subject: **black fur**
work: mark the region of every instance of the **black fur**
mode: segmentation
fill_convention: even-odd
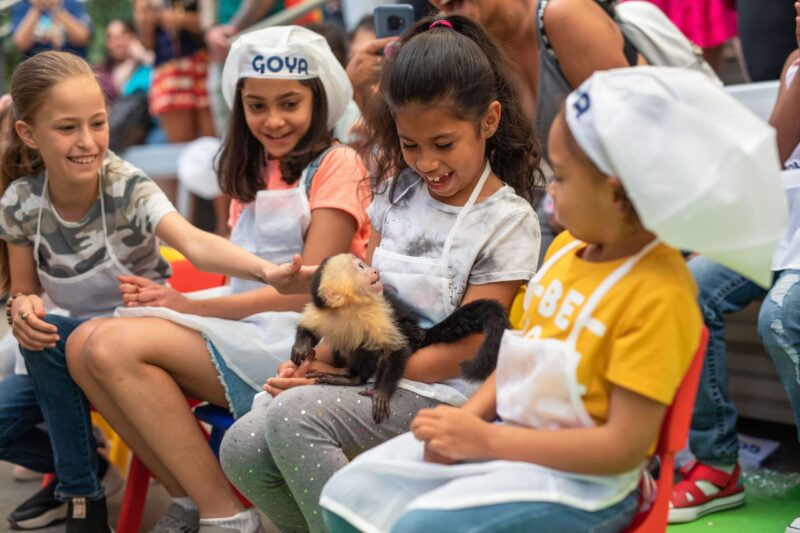
[[[392,309],[392,319],[406,340],[406,345],[398,350],[369,350],[360,348],[349,354],[341,353],[334,348],[334,364],[348,368],[348,375],[314,372],[305,375],[310,378],[315,378],[317,384],[344,385],[362,385],[374,376],[376,381],[373,389],[362,391],[362,395],[371,397],[373,404],[373,418],[378,424],[390,415],[389,401],[404,373],[406,364],[411,355],[419,349],[429,345],[454,342],[473,334],[485,333],[484,340],[474,358],[460,364],[464,378],[473,381],[484,381],[495,369],[500,343],[504,330],[509,327],[505,310],[497,301],[488,299],[476,300],[458,308],[444,320],[427,330],[419,326],[419,317],[412,308],[395,296],[385,291],[383,296]],[[314,353],[314,348],[320,340],[317,333],[300,326],[297,331],[296,338],[291,354],[291,361],[298,365]],[[327,304],[319,292],[321,281],[326,265],[325,260],[319,267],[312,280],[312,301],[319,308],[328,308]]]

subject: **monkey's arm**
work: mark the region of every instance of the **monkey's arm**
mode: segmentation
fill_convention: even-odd
[[[314,347],[319,343],[319,338],[310,330],[300,325],[299,325],[297,329],[295,341],[291,351],[291,356],[290,356],[292,363],[299,366],[303,361],[314,354]]]
[[[483,335],[470,335],[462,339],[448,344],[430,345],[416,351],[408,361],[404,375],[408,379],[429,383],[433,383],[461,376],[460,363],[475,356],[483,340]],[[512,281],[478,285],[469,285],[461,305],[465,305],[472,301],[485,298],[490,298],[498,301],[505,310],[509,308],[521,282]]]
[[[360,395],[371,397],[373,404],[372,414],[375,422],[379,423],[388,418],[390,414],[390,399],[397,387],[397,383],[402,378],[406,362],[412,353],[407,347],[399,350],[382,353],[378,361],[374,385],[372,389],[359,392]]]

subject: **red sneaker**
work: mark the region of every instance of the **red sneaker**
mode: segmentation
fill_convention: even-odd
[[[674,486],[671,496],[668,523],[677,523],[693,521],[706,514],[717,511],[731,508],[744,504],[744,487],[741,481],[741,470],[738,463],[730,474],[720,470],[693,460],[681,469],[682,480]],[[710,483],[719,490],[713,494],[708,495],[696,484],[699,480]]]

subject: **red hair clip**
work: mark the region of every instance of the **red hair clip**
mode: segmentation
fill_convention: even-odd
[[[450,29],[454,29],[452,25],[448,20],[444,19],[440,19],[432,22],[429,26],[429,30],[434,28],[435,27],[439,26],[446,27]]]

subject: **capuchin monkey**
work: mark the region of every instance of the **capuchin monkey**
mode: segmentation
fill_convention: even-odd
[[[307,304],[298,327],[291,355],[292,362],[297,365],[316,354],[314,349],[322,338],[332,349],[335,366],[347,368],[346,375],[312,371],[305,376],[315,379],[317,384],[342,385],[362,385],[375,376],[374,388],[358,393],[373,398],[372,416],[377,424],[390,415],[389,401],[403,375],[408,358],[419,349],[432,344],[451,343],[473,334],[484,333],[485,337],[475,358],[461,363],[461,372],[470,381],[483,381],[494,371],[502,335],[509,326],[505,310],[497,301],[488,299],[476,300],[456,309],[449,317],[427,330],[419,326],[419,317],[411,308],[394,296],[384,291],[379,272],[351,254],[339,254],[323,261],[315,273],[311,287],[312,303]]]

